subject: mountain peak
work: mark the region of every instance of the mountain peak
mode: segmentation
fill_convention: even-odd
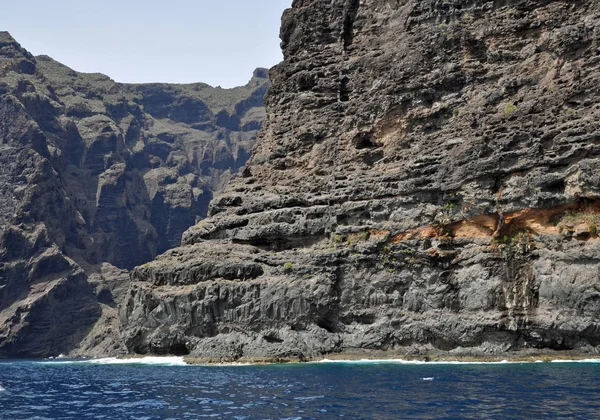
[[[269,69],[265,68],[256,68],[253,73],[253,77],[256,78],[268,79],[269,77]]]
[[[24,58],[31,61],[35,61],[33,55],[23,48],[21,46],[11,35],[8,31],[0,31],[0,64],[4,62],[18,58]]]
[[[6,31],[0,31],[0,46],[4,46],[2,44],[16,43],[16,40],[12,37],[10,33]]]

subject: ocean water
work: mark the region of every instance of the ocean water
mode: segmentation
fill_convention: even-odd
[[[0,361],[0,419],[199,419],[203,418],[234,419],[309,419],[332,418],[365,419],[527,419],[559,418],[600,419],[600,362],[554,363],[508,363],[486,364],[373,362],[341,362],[252,366],[187,366],[179,358],[147,358],[133,362],[111,359],[88,361]]]

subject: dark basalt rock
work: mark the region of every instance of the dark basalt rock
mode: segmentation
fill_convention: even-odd
[[[117,306],[129,284],[127,269],[147,262],[160,253],[179,244],[184,231],[206,215],[208,204],[214,192],[245,165],[264,115],[262,99],[269,83],[264,71],[258,70],[246,86],[232,89],[213,88],[205,84],[179,85],[160,84],[132,85],[120,84],[103,75],[78,73],[46,56],[33,57],[5,32],[0,32],[0,357],[39,357],[71,352],[88,355],[123,352]],[[224,114],[240,123],[236,126],[220,127],[217,116]]]
[[[504,354],[519,350],[573,350],[598,354],[600,343],[600,243],[598,232],[600,190],[599,103],[600,70],[596,52],[600,31],[600,8],[596,1],[496,1],[296,0],[283,16],[281,34],[285,61],[271,70],[272,87],[266,99],[268,118],[243,177],[236,179],[209,205],[209,217],[183,234],[183,245],[134,270],[131,289],[121,312],[129,351],[167,353],[175,347],[199,358],[308,358],[339,351],[382,350],[398,353]],[[258,264],[263,274],[226,279],[222,274]],[[216,269],[195,274],[192,268],[212,266]]]

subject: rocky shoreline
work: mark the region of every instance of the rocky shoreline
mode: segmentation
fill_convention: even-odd
[[[253,365],[328,362],[354,362],[358,361],[375,362],[422,363],[456,363],[460,364],[475,363],[519,363],[582,362],[595,362],[600,363],[600,356],[599,352],[565,351],[518,351],[492,355],[478,354],[468,350],[450,353],[433,351],[429,353],[415,354],[408,354],[404,352],[388,351],[366,351],[362,351],[335,353],[311,358],[283,357],[263,358],[243,357],[238,359],[222,358],[200,358],[181,356],[182,360],[188,365]],[[160,360],[161,356],[154,356],[134,354],[119,356],[123,360],[137,360],[149,357],[156,357]]]

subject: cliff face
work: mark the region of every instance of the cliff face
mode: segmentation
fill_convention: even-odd
[[[205,84],[179,85],[158,84],[130,85],[116,83],[104,75],[78,73],[46,56],[33,57],[4,31],[0,39],[0,356],[42,356],[71,352],[79,346],[81,352],[108,352],[121,350],[117,305],[128,287],[129,278],[126,270],[150,260],[159,253],[179,244],[184,231],[206,215],[208,204],[214,192],[245,164],[264,116],[263,97],[268,85],[266,70],[258,69],[247,86],[233,89],[213,88]]]
[[[132,271],[132,286],[122,312],[129,351],[188,354],[201,357],[311,357],[332,352],[373,349],[410,353],[443,351],[493,353],[527,349],[598,351],[600,343],[600,244],[597,226],[600,221],[599,68],[600,6],[594,1],[484,0],[296,0],[284,14],[281,35],[285,61],[271,71],[272,87],[266,100],[267,120],[245,174],[210,203],[209,217],[183,234],[183,245]]]

